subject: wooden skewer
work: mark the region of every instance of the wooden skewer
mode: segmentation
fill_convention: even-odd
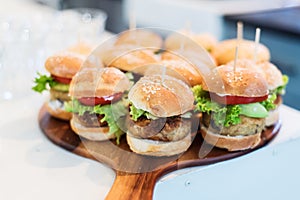
[[[236,72],[236,65],[238,57],[238,55],[239,45],[237,45],[235,50],[235,54],[234,65],[234,82],[236,80],[235,76]]]
[[[132,8],[130,12],[129,10],[129,30],[133,30],[136,29],[136,17],[135,4],[135,0],[133,0],[132,3]]]
[[[237,37],[239,43],[243,38],[243,22],[239,21],[237,23]]]
[[[133,12],[130,13],[129,22],[129,28],[130,30],[134,30],[136,27],[136,20],[135,13]]]
[[[260,42],[261,29],[260,28],[256,28],[255,41],[254,56],[254,61],[256,64],[257,60],[258,47]]]
[[[238,57],[238,51],[240,43],[243,38],[243,23],[239,21],[238,23],[237,21],[237,41],[235,53],[234,66],[233,65],[234,70],[233,68],[234,72],[234,80],[235,78],[236,68],[236,64]]]

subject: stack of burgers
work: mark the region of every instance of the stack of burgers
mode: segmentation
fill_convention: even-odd
[[[267,128],[277,123],[279,119],[278,110],[287,81],[287,77],[282,74],[276,66],[269,62],[270,54],[267,48],[263,45],[259,45],[256,63],[252,54],[253,42],[244,40],[238,59],[234,62],[234,50],[237,41],[231,40],[218,43],[211,36],[183,33],[188,39],[181,40],[177,35],[169,35],[165,41],[157,34],[146,30],[139,29],[121,34],[109,48],[96,53],[103,60],[104,66],[100,65],[91,67],[82,66],[78,67],[67,76],[68,82],[59,82],[64,74],[57,74],[56,72],[66,71],[66,66],[61,66],[56,70],[51,70],[46,61],[46,67],[51,74],[49,83],[51,95],[51,101],[59,99],[59,108],[63,109],[69,116],[62,119],[71,119],[70,123],[74,132],[88,140],[102,141],[116,139],[118,144],[123,134],[131,150],[136,153],[151,156],[171,156],[185,152],[193,142],[192,123],[191,116],[197,116],[201,124],[201,134],[206,142],[217,147],[233,151],[255,148],[261,142],[261,133]],[[195,55],[200,57],[202,62],[207,65],[207,70],[202,70],[195,61]],[[63,91],[66,98],[56,95],[53,91],[67,86]],[[200,53],[194,45],[205,45],[205,48],[200,47]],[[39,84],[33,89],[41,92]],[[54,84],[50,81],[58,81],[60,84]],[[184,41],[184,45],[176,44]],[[42,82],[37,78],[36,83]],[[179,54],[184,51],[184,56]],[[55,116],[53,112],[48,111]]]

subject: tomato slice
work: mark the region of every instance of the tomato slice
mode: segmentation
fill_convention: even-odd
[[[257,97],[250,97],[236,96],[224,95],[226,96],[221,96],[215,93],[210,93],[210,96],[212,100],[221,104],[230,105],[242,104],[246,104],[258,102],[261,102],[267,99],[268,97],[268,95]]]
[[[124,93],[120,92],[112,95],[99,97],[83,97],[78,99],[81,104],[89,106],[101,105],[105,105],[109,104],[113,102],[115,102],[121,99],[123,94]]]
[[[72,79],[70,78],[59,77],[54,75],[51,75],[52,78],[57,82],[64,84],[70,84],[70,83]]]

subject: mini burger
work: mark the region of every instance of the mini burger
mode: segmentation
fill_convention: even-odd
[[[70,96],[72,97],[72,101],[68,102],[65,106],[67,111],[71,112],[74,114],[70,122],[72,130],[79,135],[90,140],[101,141],[116,138],[118,144],[120,137],[123,133],[118,123],[121,118],[127,114],[127,109],[128,105],[123,98],[126,91],[128,91],[131,85],[130,82],[124,73],[115,68],[83,68],[73,79],[70,86]]]
[[[246,68],[238,68],[237,66],[235,72],[232,66],[225,65],[216,68],[208,75],[205,84],[193,87],[196,105],[196,110],[202,112],[201,123],[202,121],[201,132],[203,137],[206,142],[217,147],[228,149],[229,151],[233,151],[249,149],[256,147],[261,142],[261,134],[265,126],[266,117],[268,116],[268,112],[263,103],[268,99],[268,89],[267,84],[262,75],[254,70]]]
[[[270,52],[268,48],[264,45],[260,43],[255,51],[256,45],[254,41],[246,40],[241,40],[239,44],[238,57],[238,59],[247,59],[254,60],[255,54],[256,51],[256,53],[257,57],[256,58],[257,62],[262,62],[271,60],[270,59]],[[234,60],[235,58],[236,53],[236,49],[238,41],[237,39],[229,39],[231,40],[226,40],[222,41],[216,45],[212,52],[211,52],[213,57],[214,57],[218,65],[222,65]]]
[[[263,75],[266,80],[268,84],[269,94],[267,101],[264,101],[263,104],[269,112],[269,114],[267,118],[266,119],[266,126],[271,126],[277,123],[279,119],[279,107],[282,103],[282,97],[285,93],[285,89],[288,82],[288,76],[286,75],[282,75],[281,71],[273,64],[269,62],[262,62],[257,65],[261,70]]]
[[[152,156],[170,156],[182,153],[188,149],[192,142],[191,131],[191,114],[190,112],[193,108],[193,94],[189,87],[182,81],[166,75],[155,75],[151,76],[144,76],[132,87],[128,95],[128,97],[130,104],[130,114],[127,118],[127,141],[132,151],[140,154]]]
[[[46,60],[45,65],[46,70],[50,73],[50,76],[44,75],[38,73],[39,77],[34,80],[35,85],[32,89],[37,92],[41,93],[45,90],[50,90],[50,99],[45,104],[48,111],[53,117],[64,120],[71,120],[72,114],[64,110],[64,102],[70,100],[69,94],[69,86],[71,81],[73,77],[79,70],[86,57],[86,54],[83,54],[72,51],[76,48],[72,46],[73,50],[68,51],[58,54],[51,56]],[[85,45],[85,53],[88,51]],[[76,51],[80,51],[78,47]]]
[[[268,99],[262,102],[263,106],[267,109],[268,113],[268,117],[266,119],[266,127],[271,126],[276,124],[279,120],[279,107],[282,103],[282,95],[284,95],[286,86],[288,82],[288,76],[286,75],[282,75],[281,71],[273,64],[269,62],[263,62],[255,64],[254,64],[252,60],[246,59],[240,59],[238,60],[237,61],[237,66],[241,68],[249,68],[258,72],[263,76],[267,83],[269,92]],[[231,66],[235,65],[233,61],[227,64],[227,65]]]

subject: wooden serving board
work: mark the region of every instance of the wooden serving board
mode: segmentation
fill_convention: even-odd
[[[144,199],[148,200],[152,199],[154,187],[157,180],[163,175],[169,172],[188,167],[195,166],[206,165],[230,159],[247,154],[265,145],[275,137],[279,131],[281,126],[281,122],[262,133],[262,140],[260,144],[257,148],[251,150],[234,152],[229,152],[225,150],[217,148],[213,148],[204,142],[200,134],[196,134],[193,143],[186,152],[179,156],[157,158],[153,157],[139,155],[131,152],[124,136],[122,137],[120,145],[116,145],[114,141],[98,142],[89,141],[81,138],[71,130],[69,122],[59,120],[51,117],[44,106],[40,109],[39,118],[39,124],[42,131],[53,143],[71,152],[100,162],[106,164],[116,170],[116,179],[106,199],[110,200],[121,199],[127,200],[138,199]],[[143,173],[132,173],[132,171],[143,171]],[[200,152],[200,147],[202,148]]]

